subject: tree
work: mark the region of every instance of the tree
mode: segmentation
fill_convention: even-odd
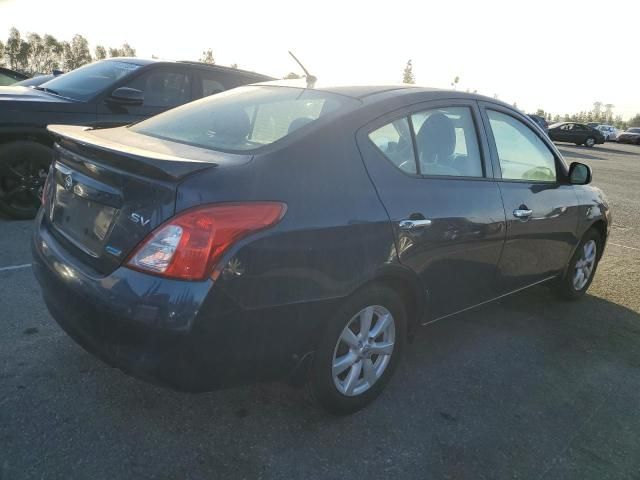
[[[27,41],[29,45],[29,50],[27,58],[27,72],[33,75],[39,73],[47,74],[52,72],[53,70],[60,69],[62,62],[63,44],[51,35],[47,34],[42,37],[35,33],[29,33],[27,36]]]
[[[215,61],[212,50],[211,48],[207,49],[208,50],[203,51],[202,55],[200,59],[200,62],[211,64],[215,64]]]
[[[126,41],[120,48],[109,48],[108,51],[110,57],[136,57],[136,50],[129,45]]]
[[[459,82],[459,76],[456,76],[452,82],[451,85],[454,90],[456,89]]]
[[[102,60],[107,58],[107,52],[104,46],[100,45],[96,45],[94,52],[94,55],[96,60]]]
[[[4,44],[1,40],[0,42],[0,66],[4,65],[4,60],[3,62],[4,54]]]
[[[5,55],[8,60],[9,68],[15,70],[27,70],[28,66],[29,43],[21,38],[20,32],[14,27],[12,27],[5,48]]]
[[[415,77],[412,68],[412,61],[410,58],[407,62],[403,72],[403,83],[410,84],[415,84]]]
[[[293,72],[291,72],[282,78],[285,79],[299,79],[303,77]]]
[[[230,68],[237,69],[239,68],[237,63],[232,63],[230,66]]]
[[[633,117],[628,120],[627,124],[631,127],[640,127],[640,112]]]
[[[77,34],[72,38],[71,42],[63,42],[62,46],[63,50],[64,65],[63,66],[66,71],[70,71],[91,62],[92,59],[87,39],[81,35]]]

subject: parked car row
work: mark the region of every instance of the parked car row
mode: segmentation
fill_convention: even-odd
[[[242,70],[193,62],[174,62],[125,58],[116,58],[93,63],[52,79],[34,88],[20,87],[0,87],[0,210],[14,218],[33,218],[39,207],[42,190],[52,157],[52,140],[45,128],[50,124],[67,124],[104,128],[134,123],[185,103],[238,86],[273,79],[267,76]]]

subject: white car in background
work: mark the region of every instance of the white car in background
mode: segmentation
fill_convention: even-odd
[[[605,137],[605,141],[615,141],[620,132],[616,127],[609,125],[598,125],[596,128],[602,132]]]

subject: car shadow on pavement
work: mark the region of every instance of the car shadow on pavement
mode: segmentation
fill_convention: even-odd
[[[364,410],[348,417],[334,417],[319,410],[306,390],[275,383],[247,386],[196,395],[177,393],[138,381],[100,363],[61,334],[38,362],[46,364],[54,377],[39,377],[26,391],[31,409],[17,409],[16,429],[29,418],[42,418],[50,449],[48,456],[59,455],[72,464],[91,458],[95,467],[112,478],[124,478],[125,472],[147,478],[259,478],[325,478],[336,478],[348,470],[375,478],[382,471],[412,478],[538,478],[548,465],[561,469],[566,462],[592,473],[605,472],[596,478],[620,478],[626,475],[624,458],[637,460],[627,468],[638,467],[636,447],[640,442],[640,416],[635,399],[640,388],[640,314],[592,295],[571,304],[557,301],[546,287],[537,287],[424,328],[409,345],[394,377],[381,397]],[[16,462],[28,453],[10,451]],[[90,478],[89,471],[76,471],[82,477]],[[358,455],[351,456],[353,445],[358,445]],[[120,472],[120,457],[128,459]]]
[[[605,160],[604,158],[591,155],[585,153],[581,150],[578,150],[579,147],[576,147],[576,149],[569,150],[565,148],[558,147],[558,149],[564,157],[581,159],[586,160]],[[582,147],[585,149],[586,151],[586,147]]]
[[[640,150],[636,151],[628,151],[626,150],[609,148],[604,146],[599,145],[594,148],[599,152],[602,152],[609,153],[617,155],[626,155],[637,156],[640,154]]]

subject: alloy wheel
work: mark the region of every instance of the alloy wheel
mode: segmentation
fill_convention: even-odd
[[[393,353],[396,333],[395,321],[389,310],[379,305],[371,305],[364,308],[351,318],[339,337],[334,350],[332,362],[332,374],[334,385],[341,394],[348,396],[355,396],[360,395],[368,390],[381,378],[389,364]]]
[[[576,291],[582,290],[588,282],[593,272],[596,260],[597,246],[595,240],[588,240],[583,246],[581,255],[575,265],[573,280],[573,286]]]

